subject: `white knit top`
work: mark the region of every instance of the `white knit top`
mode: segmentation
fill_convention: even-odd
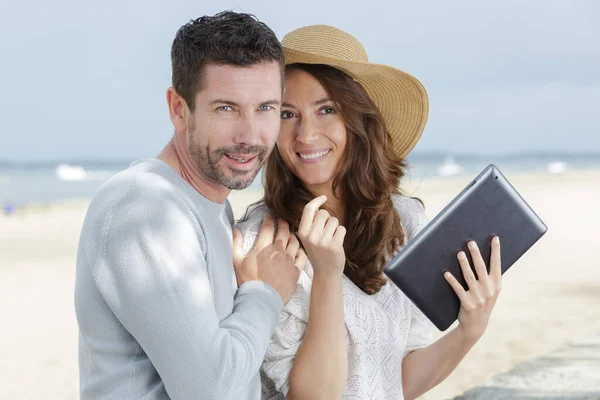
[[[344,314],[346,329],[346,345],[348,357],[348,375],[343,398],[355,400],[364,399],[402,399],[402,360],[409,352],[430,345],[433,339],[433,325],[390,280],[377,294],[367,295],[344,275],[343,280]],[[262,399],[283,399],[289,388],[289,376],[295,356],[304,337],[308,319],[313,269],[309,261],[301,275],[295,292],[279,316],[277,327],[272,337],[261,369],[262,385]],[[399,213],[406,240],[411,240],[427,223],[424,209],[418,200],[394,194],[393,203]],[[244,251],[248,253],[256,240],[262,220],[268,209],[262,202],[249,211],[247,220],[238,225],[244,236]]]

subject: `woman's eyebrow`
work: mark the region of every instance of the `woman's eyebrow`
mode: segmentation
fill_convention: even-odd
[[[320,99],[314,102],[313,105],[318,105],[326,103],[332,101],[328,98],[324,98]]]
[[[313,105],[318,105],[323,104],[329,102],[331,102],[331,99],[327,98],[323,98],[313,102]],[[283,102],[285,103],[282,103],[282,106],[288,108],[294,108],[296,107],[291,104],[287,103]]]

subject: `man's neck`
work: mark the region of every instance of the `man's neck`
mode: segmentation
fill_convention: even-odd
[[[174,170],[196,190],[202,195],[213,202],[221,204],[224,203],[231,190],[223,186],[218,183],[208,179],[198,172],[194,167],[186,154],[178,154],[173,139],[167,144],[159,154],[157,158],[171,166]]]

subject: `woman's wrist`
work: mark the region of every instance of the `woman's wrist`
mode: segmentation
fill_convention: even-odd
[[[483,335],[483,332],[479,333],[476,333],[466,329],[464,325],[460,324],[456,327],[455,331],[459,338],[461,343],[464,346],[469,349],[475,345]]]
[[[341,282],[343,275],[343,270],[337,270],[329,268],[313,268],[313,283],[315,279],[324,281],[338,283],[336,282]]]

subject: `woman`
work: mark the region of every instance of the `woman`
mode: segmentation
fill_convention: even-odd
[[[281,113],[282,125],[277,144],[265,167],[265,200],[250,208],[243,223],[238,226],[244,239],[236,232],[235,245],[247,252],[253,245],[262,220],[268,214],[288,222],[290,230],[298,234],[309,260],[299,280],[297,289],[281,314],[263,364],[263,398],[318,399],[416,398],[446,378],[484,332],[501,285],[499,241],[493,239],[490,274],[476,247],[470,249],[479,279],[475,278],[464,252],[457,256],[470,289],[466,292],[453,276],[446,277],[461,300],[458,326],[433,344],[430,322],[383,273],[384,264],[427,223],[421,202],[401,195],[398,188],[406,167],[404,158],[417,142],[425,125],[428,109],[427,97],[422,85],[413,77],[397,69],[369,63],[363,46],[351,35],[329,26],[309,26],[291,32],[283,39],[286,61],[286,89]]]

